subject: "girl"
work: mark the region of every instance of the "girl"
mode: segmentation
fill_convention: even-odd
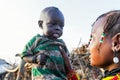
[[[90,53],[90,62],[92,66],[94,66],[105,69],[105,73],[102,79],[103,80],[120,80],[120,10],[113,10],[101,15],[102,16],[99,16],[92,26],[93,26],[92,28],[89,47]]]

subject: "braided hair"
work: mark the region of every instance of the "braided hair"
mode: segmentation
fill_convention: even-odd
[[[112,37],[116,34],[119,33],[120,33],[120,10],[112,10],[114,11],[110,11],[99,16],[93,24],[93,26],[95,22],[100,18],[107,16],[107,20],[104,26],[104,32],[106,36],[107,38],[107,36]]]

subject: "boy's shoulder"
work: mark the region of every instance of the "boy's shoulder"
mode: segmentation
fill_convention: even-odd
[[[34,35],[36,36],[33,36],[32,40],[33,38],[33,40],[36,39],[34,40],[42,38],[42,35],[38,34]]]
[[[31,38],[28,43],[29,44],[33,44],[35,41],[35,43],[41,40],[42,38],[43,37],[39,34],[37,34]]]
[[[42,38],[42,35],[38,34],[37,33],[34,37]]]

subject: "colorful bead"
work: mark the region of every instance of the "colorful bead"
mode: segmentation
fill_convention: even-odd
[[[118,76],[114,76],[111,80],[118,80]]]
[[[105,33],[103,32],[100,39],[100,43],[103,43],[103,40],[105,36]]]
[[[80,80],[80,78],[78,74],[73,70],[71,70],[67,75],[68,80]]]
[[[88,44],[89,45],[92,39],[92,35],[91,33],[90,38]]]

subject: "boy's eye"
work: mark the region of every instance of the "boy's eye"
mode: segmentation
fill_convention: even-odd
[[[49,25],[53,25],[53,23],[46,23]]]
[[[52,25],[56,25],[56,23],[52,23]]]
[[[48,23],[48,25],[58,25],[63,28],[64,26],[64,24],[60,24],[54,23]]]
[[[56,25],[56,23],[46,23],[49,25]]]
[[[60,25],[63,29],[64,25],[64,24],[60,24]]]

